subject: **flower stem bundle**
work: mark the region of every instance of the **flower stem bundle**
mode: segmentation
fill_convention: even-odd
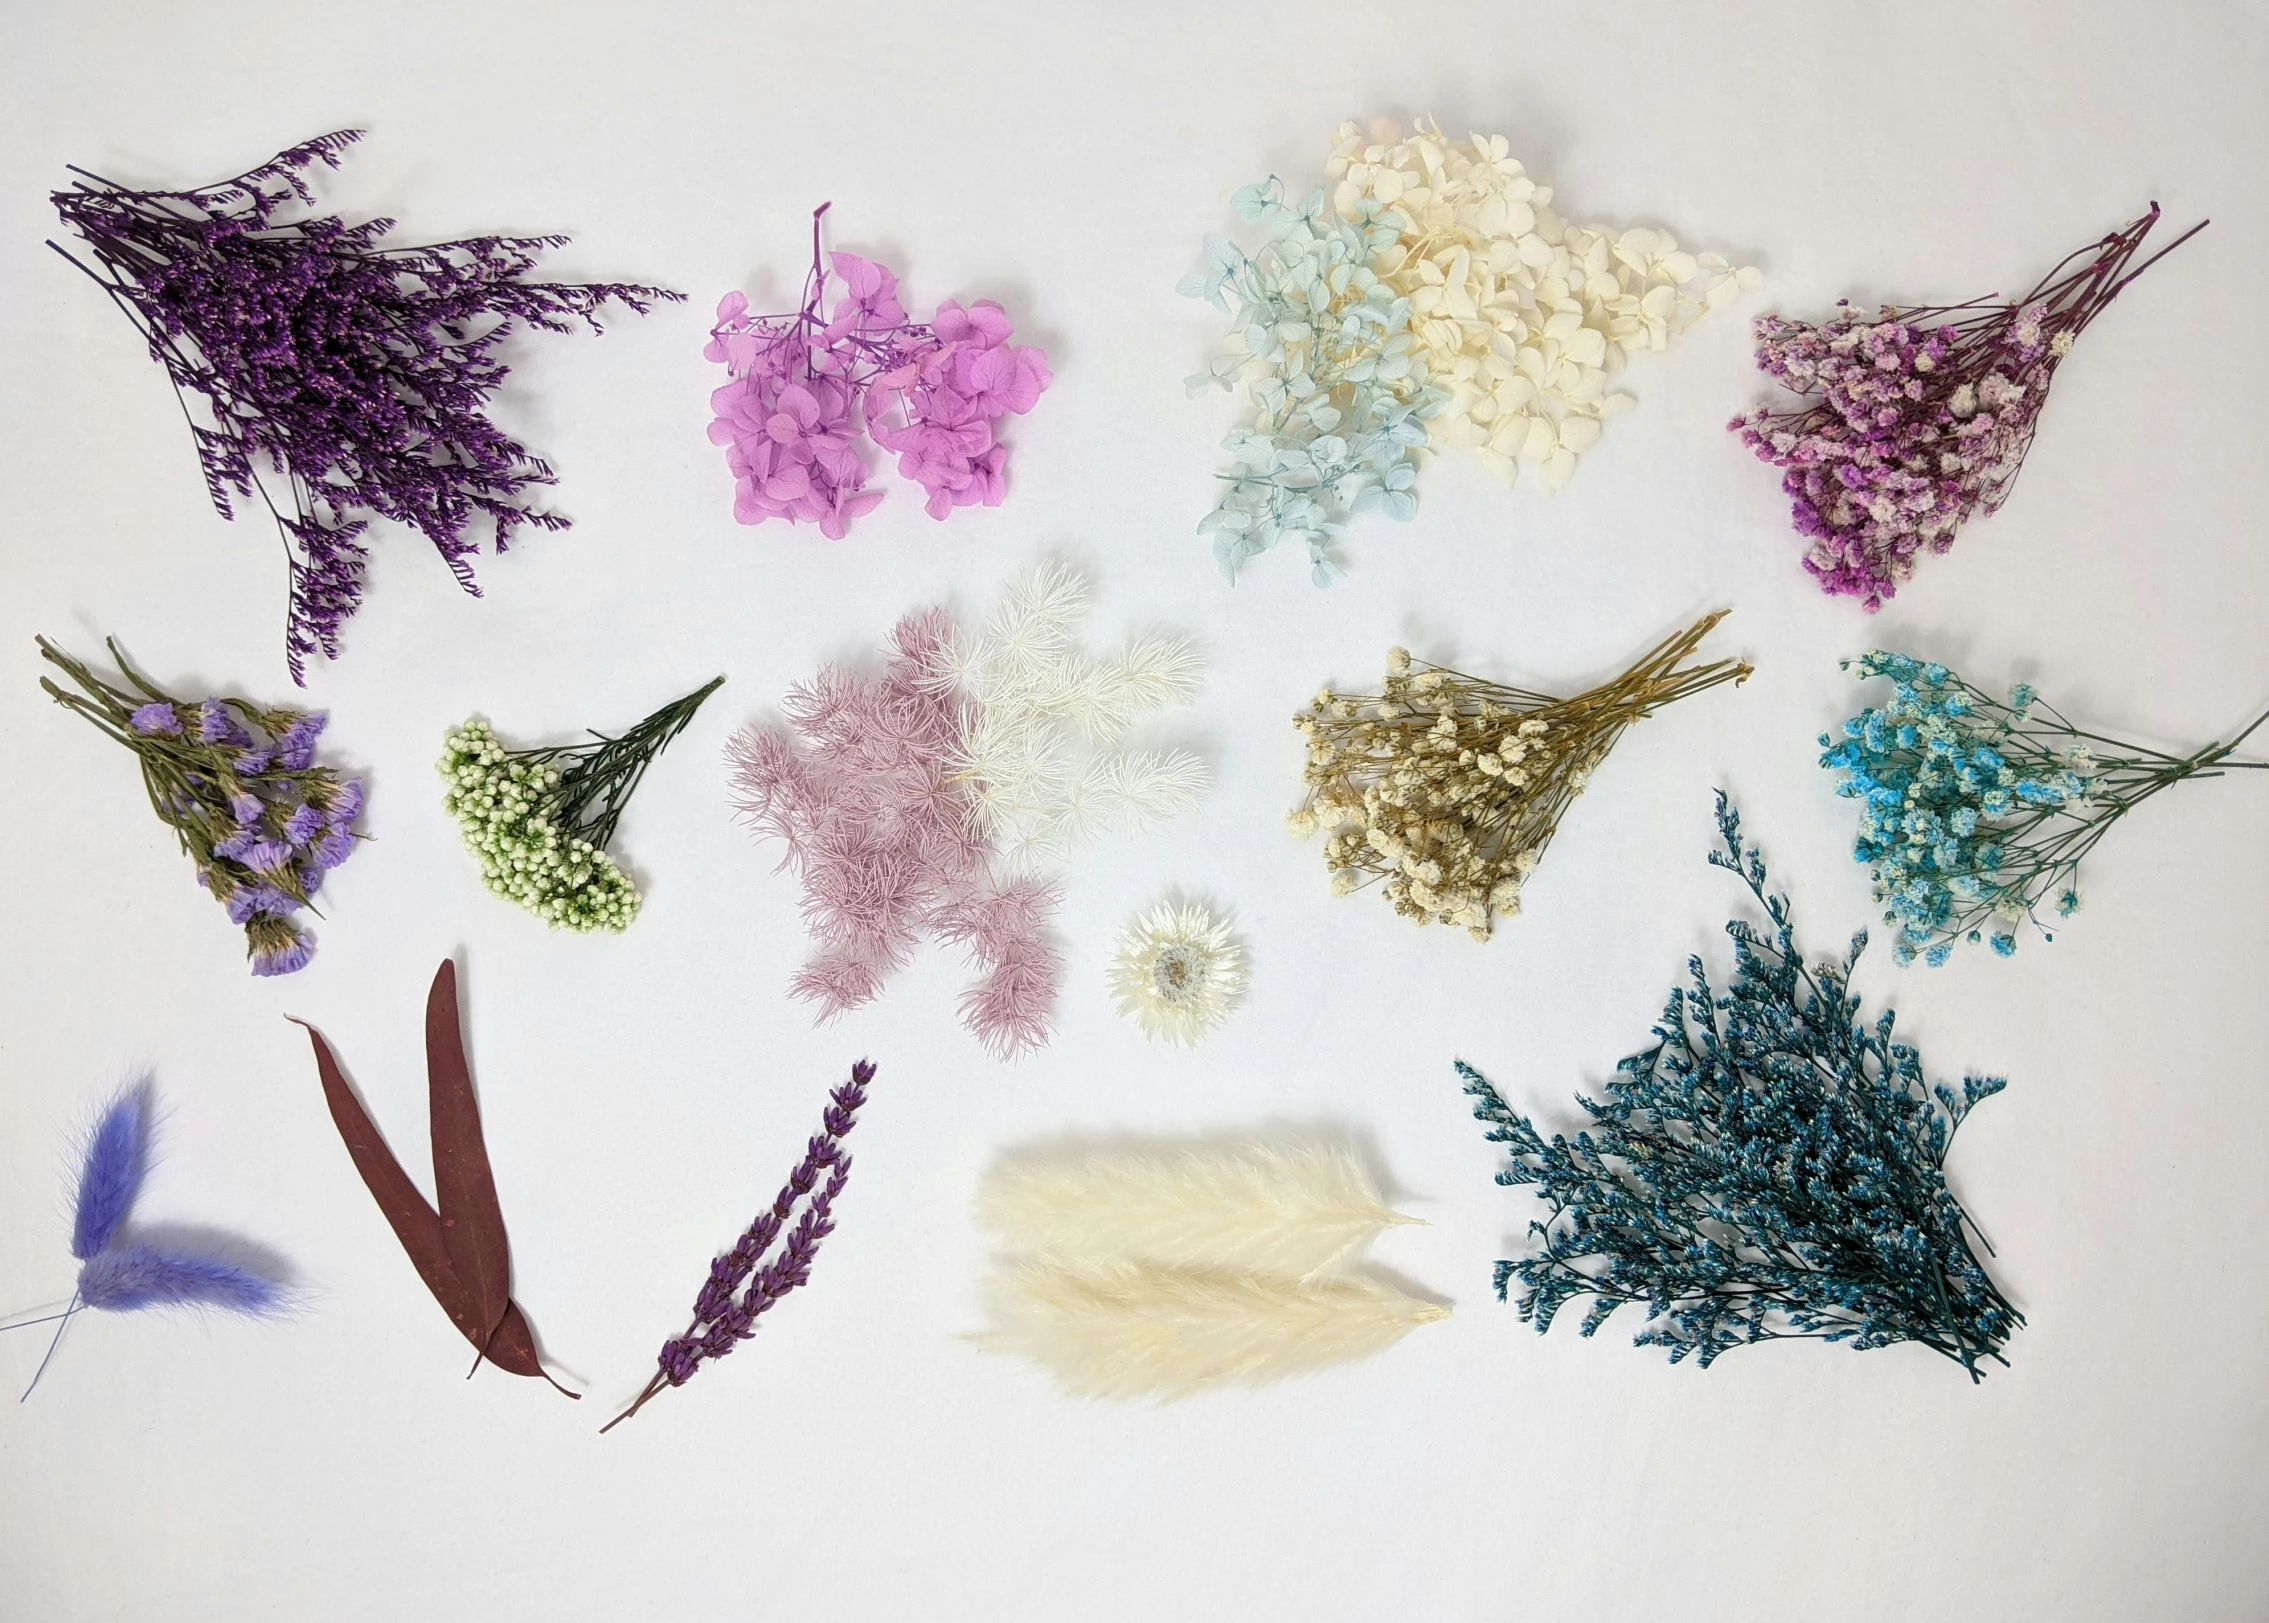
[[[1871,613],[1909,580],[1922,554],[1949,551],[1958,528],[1976,513],[1992,514],[2005,501],[2032,441],[2055,369],[2090,322],[2144,270],[2205,226],[2203,221],[2138,266],[2130,264],[2161,213],[2155,201],[2143,217],[2068,257],[2014,303],[1986,297],[1948,306],[1883,306],[1871,318],[1846,303],[1824,324],[1764,316],[1755,322],[1758,367],[1808,403],[1778,412],[1758,405],[1728,425],[1761,460],[1783,469],[1795,529],[1812,544],[1804,563],[1827,594],[1857,596]]]
[[[1865,709],[1843,723],[1840,739],[1821,734],[1821,765],[1842,774],[1836,793],[1862,802],[1862,825],[1853,856],[1871,868],[1885,923],[1898,925],[1897,961],[1943,964],[1957,943],[1986,941],[2003,957],[2016,950],[2015,926],[2029,920],[2052,940],[2038,913],[2047,905],[2066,918],[2080,909],[2077,866],[2113,826],[2144,801],[2176,783],[2269,765],[2226,759],[2266,720],[2265,713],[2229,740],[2177,757],[2079,729],[2021,682],[2002,703],[1939,664],[1879,649],[1856,662],[1860,679],[1887,678],[1895,685],[1889,706]]]
[[[1492,683],[1391,650],[1381,695],[1342,695],[1327,687],[1293,721],[1307,741],[1307,800],[1287,821],[1301,839],[1323,831],[1325,859],[1338,895],[1378,883],[1397,912],[1421,924],[1437,922],[1463,927],[1477,940],[1489,939],[1495,917],[1518,914],[1520,886],[1535,869],[1566,811],[1625,728],[1664,705],[1752,673],[1748,663],[1728,660],[1680,667],[1725,613],[1720,610],[1663,642],[1617,679],[1567,700]]]
[[[468,593],[478,594],[470,561],[480,546],[473,527],[487,520],[502,553],[518,526],[565,529],[568,519],[524,507],[530,488],[555,482],[549,466],[486,417],[487,402],[509,373],[495,351],[517,328],[599,331],[598,309],[612,301],[637,312],[681,294],[632,284],[557,285],[526,280],[539,255],[567,238],[487,236],[424,247],[381,247],[392,220],[349,226],[336,215],[283,220],[286,210],[315,201],[302,173],[318,162],[333,167],[361,132],[348,129],[300,144],[232,180],[182,191],[137,190],[89,173],[50,200],[92,252],[93,267],[67,253],[132,321],[171,380],[190,424],[209,495],[224,518],[232,516],[230,492],[260,499],[277,521],[291,572],[285,648],[294,680],[303,683],[306,656],[338,657],[341,628],[361,603],[366,550],[359,539],[374,515],[424,532]],[[280,504],[262,475],[270,464],[289,486]]]
[[[698,1295],[687,1332],[663,1344],[656,1373],[629,1407],[600,1429],[602,1433],[634,1415],[663,1390],[684,1384],[705,1361],[725,1356],[754,1334],[758,1319],[788,1293],[806,1283],[821,1242],[835,1229],[831,1206],[846,1185],[851,1163],[841,1144],[853,1126],[877,1067],[864,1060],[853,1065],[850,1081],[831,1090],[820,1133],[808,1141],[806,1155],[791,1172],[772,1205],[760,1214],[729,1252],[714,1258],[709,1278]],[[776,1254],[771,1251],[792,1216],[797,1220]]]
[[[640,898],[630,880],[605,852],[620,817],[651,762],[685,729],[704,700],[723,683],[722,676],[658,710],[618,737],[592,732],[589,742],[508,751],[487,724],[476,717],[447,735],[439,770],[448,785],[443,808],[457,821],[467,847],[480,860],[487,888],[564,930],[620,932],[636,913]]]
[[[196,879],[244,930],[254,975],[283,975],[302,969],[313,953],[313,939],[292,917],[308,909],[327,872],[345,862],[356,846],[354,826],[364,801],[363,783],[313,761],[325,715],[214,696],[192,704],[157,688],[132,668],[113,641],[105,643],[128,685],[111,684],[43,638],[36,639],[43,656],[77,683],[76,693],[43,676],[41,686],[58,702],[134,752],[153,809],[196,865]]]
[[[1917,1051],[1892,1039],[1893,1012],[1861,1024],[1849,977],[1867,940],[1861,931],[1842,962],[1804,963],[1785,898],[1766,894],[1766,868],[1721,793],[1717,813],[1723,844],[1708,860],[1742,879],[1770,916],[1769,937],[1739,918],[1728,923],[1737,972],[1721,993],[1694,958],[1689,987],[1672,989],[1651,1048],[1622,1060],[1603,1100],[1580,1098],[1591,1122],[1576,1138],[1545,1137],[1472,1067],[1457,1065],[1489,1138],[1511,1152],[1500,1185],[1533,1185],[1550,1212],[1528,1227],[1538,1249],[1494,1270],[1498,1297],[1520,1281],[1519,1315],[1543,1334],[1567,1302],[1591,1297],[1579,1334],[1590,1337],[1624,1304],[1640,1304],[1648,1318],[1635,1344],[1663,1346],[1674,1364],[1692,1354],[1703,1368],[1728,1349],[1769,1339],[1814,1338],[1868,1350],[1911,1340],[1961,1364],[1975,1381],[2024,1320],[1988,1276],[1968,1241],[1974,1226],[1945,1181],[1951,1138],[1971,1108],[2006,1085],[1999,1077],[1966,1077],[1960,1090],[1927,1083]]]

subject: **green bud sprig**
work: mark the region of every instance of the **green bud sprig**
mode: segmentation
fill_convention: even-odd
[[[641,900],[632,881],[605,852],[621,815],[651,762],[688,725],[699,706],[724,681],[722,675],[614,737],[593,731],[589,742],[527,750],[508,750],[485,722],[474,718],[447,735],[439,770],[447,785],[443,808],[456,820],[468,849],[480,861],[486,888],[563,930],[620,932],[636,914]]]

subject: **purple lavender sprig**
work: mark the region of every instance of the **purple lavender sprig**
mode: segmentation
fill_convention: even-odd
[[[183,191],[136,190],[80,169],[74,188],[50,195],[63,220],[91,249],[95,267],[52,245],[89,275],[133,322],[167,372],[189,422],[210,497],[224,518],[233,516],[230,493],[258,497],[277,521],[291,571],[285,649],[294,680],[303,686],[306,655],[338,656],[341,628],[361,603],[369,517],[383,517],[424,532],[467,592],[475,595],[476,524],[487,519],[500,554],[520,525],[563,530],[570,521],[523,505],[532,487],[555,483],[551,468],[484,415],[509,370],[494,351],[518,327],[601,331],[597,311],[611,300],[639,313],[682,294],[633,284],[550,284],[524,280],[542,252],[567,238],[488,236],[421,247],[380,247],[395,222],[381,218],[350,227],[337,215],[280,220],[285,210],[315,202],[302,173],[318,162],[333,168],[362,132],[347,129],[310,140],[227,182]],[[262,476],[267,469],[289,482],[289,503],[279,507]]]
[[[1811,544],[1803,565],[1828,593],[1858,597],[1871,613],[1906,583],[1923,554],[1948,551],[1960,526],[1977,513],[1992,514],[2006,498],[2033,439],[2055,369],[2090,322],[2145,269],[2203,228],[2203,221],[2138,265],[2133,259],[2161,213],[2155,201],[2143,217],[2066,258],[2016,302],[1989,296],[1953,306],[1885,306],[1870,316],[1846,302],[1823,324],[1767,315],[1756,320],[1757,365],[1806,402],[1786,411],[1757,406],[1728,425],[1760,459],[1783,469],[1795,529]]]
[[[853,1066],[850,1082],[832,1089],[819,1134],[808,1141],[804,1158],[791,1172],[772,1205],[758,1216],[730,1250],[716,1257],[694,1306],[693,1320],[684,1334],[662,1345],[656,1373],[631,1406],[601,1428],[602,1433],[632,1416],[664,1388],[683,1385],[705,1361],[725,1356],[754,1333],[758,1319],[791,1291],[807,1283],[820,1244],[834,1229],[832,1206],[846,1184],[852,1162],[840,1144],[853,1127],[876,1067],[863,1059]],[[801,1200],[806,1204],[776,1256],[765,1259]]]

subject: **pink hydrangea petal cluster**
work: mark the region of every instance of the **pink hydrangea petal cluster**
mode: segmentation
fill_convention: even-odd
[[[751,725],[729,745],[735,803],[761,833],[779,839],[803,887],[803,916],[820,949],[791,983],[794,994],[818,1005],[823,1020],[871,1000],[925,937],[961,946],[981,974],[961,998],[964,1023],[1000,1058],[1044,1045],[1064,966],[1047,933],[1058,895],[1052,883],[1026,878],[996,882],[967,787],[955,766],[964,724],[948,668],[948,624],[934,609],[906,617],[894,630],[889,658],[879,674],[861,675],[828,667],[790,693],[787,730]]]
[[[750,316],[745,296],[731,292],[722,301],[704,356],[728,367],[732,380],[713,393],[710,439],[725,448],[736,483],[736,518],[752,525],[771,518],[817,522],[829,539],[841,539],[854,519],[880,502],[883,493],[866,488],[866,469],[855,445],[862,434],[898,457],[899,474],[925,488],[929,515],[942,521],[957,506],[1001,504],[1007,452],[997,433],[1002,418],[1029,411],[1052,380],[1041,350],[1010,344],[1012,325],[997,303],[944,301],[929,323],[909,322],[890,268],[852,254],[834,253],[823,268],[818,232],[825,205],[814,216],[813,260],[802,308],[786,315]],[[842,287],[830,313],[825,313],[830,283]]]
[[[1794,528],[1812,543],[1803,563],[1828,593],[1858,597],[1872,613],[1910,578],[1922,554],[1949,551],[1958,528],[1976,513],[1993,513],[2006,497],[2031,443],[2054,371],[2084,327],[2135,277],[2192,233],[2130,270],[2130,261],[2160,213],[2155,202],[2145,216],[2067,259],[2020,301],[2005,304],[1988,298],[1957,306],[1886,308],[1869,317],[1845,305],[1825,324],[1766,316],[1755,322],[1758,367],[1811,404],[1782,412],[1758,406],[1728,424],[1760,459],[1783,469]]]

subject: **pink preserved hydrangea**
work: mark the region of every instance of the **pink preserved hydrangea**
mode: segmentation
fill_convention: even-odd
[[[956,506],[1001,504],[1007,451],[997,436],[1000,419],[1029,411],[1052,380],[1040,350],[1010,344],[1011,324],[998,304],[943,302],[929,323],[909,322],[889,268],[851,254],[832,253],[824,270],[818,231],[825,204],[814,215],[813,260],[802,309],[789,314],[750,317],[746,297],[735,291],[722,299],[705,357],[728,366],[732,380],[712,394],[711,441],[724,446],[736,484],[735,518],[751,524],[774,518],[818,523],[829,539],[841,539],[851,521],[880,502],[883,492],[866,489],[867,471],[855,445],[861,433],[898,456],[899,474],[925,488],[929,515],[942,521]],[[831,278],[844,289],[823,317]]]

